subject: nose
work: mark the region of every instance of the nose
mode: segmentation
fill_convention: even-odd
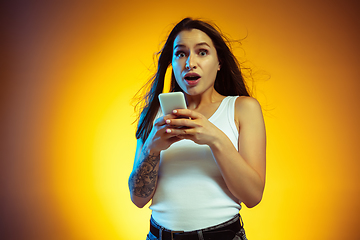
[[[186,69],[191,70],[196,68],[197,67],[196,64],[196,60],[194,56],[193,55],[195,54],[190,53],[186,61]]]

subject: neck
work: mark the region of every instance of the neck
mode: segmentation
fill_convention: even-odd
[[[200,107],[201,105],[205,105],[220,101],[223,99],[223,96],[221,95],[213,88],[211,90],[201,94],[197,95],[189,95],[185,93],[187,104],[189,109],[196,109]]]

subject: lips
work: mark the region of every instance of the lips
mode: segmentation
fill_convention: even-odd
[[[191,85],[196,85],[200,80],[201,76],[199,74],[195,73],[187,73],[186,75],[185,73],[184,79],[187,84],[193,86]]]

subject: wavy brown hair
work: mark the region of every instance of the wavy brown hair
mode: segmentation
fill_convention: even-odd
[[[236,58],[233,54],[226,38],[215,25],[199,20],[189,18],[185,18],[175,25],[175,26],[170,33],[163,47],[159,53],[159,56],[156,74],[150,79],[150,87],[144,97],[144,104],[139,117],[139,121],[136,136],[137,139],[141,138],[143,142],[145,142],[152,129],[154,120],[159,108],[159,104],[158,95],[163,92],[165,75],[168,68],[172,61],[173,51],[173,43],[176,37],[181,31],[195,29],[202,31],[211,38],[217,53],[218,59],[221,67],[217,74],[214,85],[215,90],[222,95],[227,96],[250,96],[242,74],[240,66]],[[173,73],[172,72],[170,90],[171,92],[182,91],[176,81]]]

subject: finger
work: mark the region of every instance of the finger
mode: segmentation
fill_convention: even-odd
[[[171,144],[174,142],[179,141],[179,139],[173,137],[177,137],[176,135],[168,134],[166,132],[166,128],[160,127],[160,128],[151,138],[151,142],[156,145],[162,146],[166,145]]]
[[[178,116],[174,114],[169,114],[164,116],[164,120],[171,119],[179,118],[178,117]]]
[[[200,114],[195,111],[187,109],[177,109],[173,110],[172,114],[176,115],[177,116],[183,116],[190,117],[192,119],[200,118],[201,116],[201,114]]]
[[[160,117],[158,118],[154,121],[154,125],[156,126],[160,126],[165,125],[165,121],[164,117]]]
[[[183,133],[187,131],[183,131],[176,129],[170,129],[165,133],[172,137],[169,139],[176,138],[180,140],[185,139],[193,140],[194,139],[194,135],[187,133],[189,134],[185,134]]]
[[[158,118],[154,121],[154,125],[159,126],[165,125],[166,123],[165,121],[168,119],[174,119],[178,117],[179,116],[177,116],[173,114],[169,114]]]
[[[187,119],[181,118],[178,118],[174,119],[168,119],[165,121],[167,125],[167,126],[178,127],[183,127],[181,126],[190,127],[197,127],[197,125],[194,120]]]
[[[194,133],[194,129],[188,128],[180,128],[182,129],[176,128],[166,128],[165,132],[169,135],[172,136],[176,136],[182,138],[184,138],[185,135],[193,135]]]

